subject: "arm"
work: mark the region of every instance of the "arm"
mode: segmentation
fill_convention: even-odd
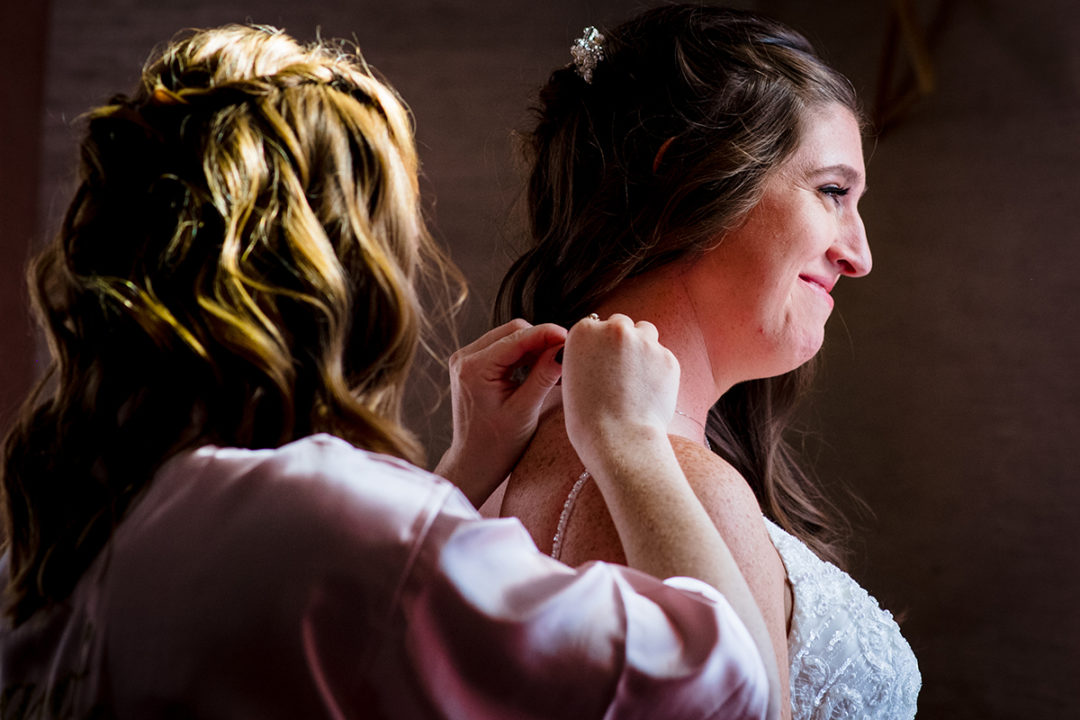
[[[764,525],[760,506],[748,483],[731,465],[700,444],[677,436],[671,436],[672,445],[690,484],[702,505],[726,542],[763,616],[778,663],[782,700],[782,718],[791,718],[788,650],[787,646],[786,571]]]
[[[567,431],[576,451],[595,479],[617,529],[629,565],[659,577],[686,576],[700,579],[719,589],[748,628],[768,671],[770,690],[769,717],[780,716],[780,684],[771,640],[757,605],[726,544],[686,480],[667,436],[667,426],[673,414],[678,384],[678,361],[657,343],[656,329],[649,323],[632,324],[628,317],[616,315],[606,322],[586,320],[575,325],[566,341],[563,381]]]
[[[725,598],[703,583],[686,577],[662,582],[629,568],[598,562],[574,571],[538,552],[519,523],[513,520],[477,521],[463,499],[454,493],[432,523],[408,585],[423,590],[402,595],[412,660],[430,697],[452,718],[561,718],[761,720],[766,717],[769,685],[763,661],[750,635]]]
[[[477,340],[454,353],[449,361],[453,422],[453,441],[434,471],[455,483],[478,508],[512,469],[535,430],[541,404],[561,376],[561,367],[555,356],[566,338],[566,330],[553,324],[532,326],[523,320],[514,320],[490,331]],[[520,382],[515,374],[523,367],[528,374]]]
[[[787,645],[786,572],[765,528],[759,504],[748,484],[737,471],[701,444],[669,433],[669,439],[679,463],[698,499],[728,547],[751,592],[764,619],[778,663],[778,676],[781,694],[781,718],[791,717],[789,685],[789,661]],[[598,487],[588,483],[579,497],[564,543],[561,559],[574,567],[597,559],[618,563],[627,562],[623,546],[604,499]]]

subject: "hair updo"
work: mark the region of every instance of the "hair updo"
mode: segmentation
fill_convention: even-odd
[[[650,10],[604,34],[602,55],[587,81],[574,65],[555,71],[540,92],[536,126],[523,138],[530,169],[527,196],[530,247],[510,268],[497,294],[496,321],[521,316],[533,323],[554,322],[568,326],[591,311],[623,281],[674,261],[696,258],[716,245],[760,200],[766,180],[798,147],[806,117],[816,108],[836,102],[860,116],[853,88],[843,76],[823,63],[803,36],[774,21],[748,12],[696,5],[674,5]],[[802,369],[778,378],[741,383],[726,394],[711,412],[707,431],[714,448],[741,472],[754,489],[767,515],[833,560],[834,526],[822,509],[828,505],[794,462],[782,435],[808,374]]]

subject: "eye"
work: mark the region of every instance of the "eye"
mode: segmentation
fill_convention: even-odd
[[[831,198],[839,204],[842,198],[848,195],[850,188],[840,186],[833,184],[829,184],[819,188],[819,192]]]

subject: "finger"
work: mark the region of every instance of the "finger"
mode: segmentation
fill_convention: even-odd
[[[480,337],[462,348],[459,352],[468,354],[478,352],[502,339],[515,333],[532,327],[528,322],[520,318],[516,318],[490,330]]]
[[[645,337],[653,341],[659,341],[659,335],[658,330],[655,325],[648,321],[638,321],[635,326]]]
[[[550,347],[541,354],[531,368],[527,376],[518,389],[514,393],[514,401],[524,410],[538,410],[552,388],[558,383],[562,373],[562,367],[556,358],[562,352],[562,345]]]
[[[589,313],[589,314],[581,318],[573,324],[575,325],[581,323],[592,323],[603,322],[599,315],[595,313]]]
[[[505,368],[519,364],[523,359],[551,351],[552,357],[556,349],[566,342],[567,331],[558,325],[546,323],[521,329],[498,340],[485,350],[488,357],[484,359],[493,366]]]
[[[631,318],[624,314],[616,313],[607,318],[606,322],[627,326],[633,326],[634,322]]]

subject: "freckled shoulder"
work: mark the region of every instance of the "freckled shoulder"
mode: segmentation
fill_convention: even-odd
[[[564,417],[561,409],[555,409],[541,417],[533,439],[507,481],[499,512],[502,517],[516,517],[520,519],[541,551],[549,553],[563,502],[583,469],[565,433]]]
[[[735,468],[722,458],[698,443],[673,435],[671,441],[682,468],[693,490],[718,529],[753,588],[755,583],[750,580],[750,574],[761,573],[770,580],[766,584],[779,588],[786,574],[763,521],[761,508],[749,484]]]
[[[785,567],[769,536],[758,501],[748,483],[732,465],[699,443],[680,437],[672,436],[671,441],[682,468],[695,493],[719,531],[743,574],[765,620],[779,665],[783,707],[789,707],[788,690],[787,634],[791,600],[788,589]]]
[[[683,437],[672,435],[670,441],[683,471],[701,502],[712,515],[714,505],[717,511],[736,512],[754,517],[755,521],[760,525],[761,509],[752,489],[739,472],[728,462],[701,444]]]

